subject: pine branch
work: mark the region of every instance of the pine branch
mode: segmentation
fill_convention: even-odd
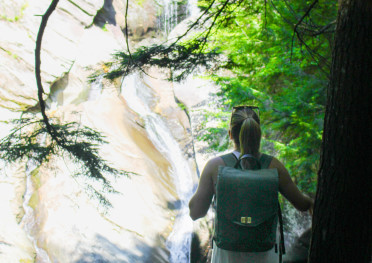
[[[108,79],[114,79],[118,77],[125,77],[131,72],[152,66],[156,66],[162,68],[167,68],[177,73],[173,75],[172,81],[180,81],[190,74],[195,67],[196,66],[202,66],[209,69],[217,65],[221,66],[222,64],[219,60],[220,53],[216,50],[206,53],[199,53],[201,41],[196,40],[186,45],[180,45],[168,46],[156,45],[148,47],[140,47],[131,57],[123,52],[119,52],[113,55],[118,64],[115,64],[115,69],[105,74],[104,77]],[[94,80],[98,74],[91,76],[91,81]],[[112,62],[107,65],[111,66],[116,62]]]
[[[121,175],[128,176],[135,174],[111,167],[106,160],[102,159],[99,154],[99,146],[107,143],[104,137],[98,132],[88,127],[80,127],[80,124],[73,122],[62,124],[56,123],[57,120],[53,119],[49,120],[51,127],[58,135],[66,139],[61,146],[50,136],[43,119],[38,119],[34,118],[23,118],[10,121],[15,127],[11,131],[9,135],[0,140],[0,158],[9,163],[25,160],[31,160],[38,165],[46,163],[55,155],[65,158],[67,155],[76,166],[76,172],[72,176],[83,176],[101,183],[104,192],[117,193],[106,178],[107,174],[111,174],[115,176]],[[102,193],[93,196],[106,206],[110,206],[109,202]],[[84,186],[89,189],[89,182]],[[98,193],[94,190],[93,193]]]

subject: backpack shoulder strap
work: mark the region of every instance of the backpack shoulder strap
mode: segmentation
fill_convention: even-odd
[[[230,167],[234,167],[236,164],[238,160],[234,154],[233,153],[230,153],[220,156],[223,160],[226,166]],[[262,154],[260,159],[261,169],[265,169],[268,168],[271,162],[273,157],[269,155],[265,154]]]
[[[282,214],[280,206],[280,204],[278,201],[278,211],[279,229],[280,233],[279,244],[279,263],[282,263],[282,255],[286,253],[284,241],[284,237],[283,224]],[[261,165],[261,169],[267,169],[270,165],[271,162],[273,158],[272,156],[266,154],[262,154],[260,160]],[[277,251],[277,244],[276,246],[276,253]]]
[[[261,169],[267,169],[269,166],[273,158],[272,156],[266,154],[262,154],[260,160],[259,160],[261,164]]]
[[[236,163],[238,160],[234,154],[233,153],[230,153],[220,156],[223,160],[226,166],[230,167],[234,167]]]

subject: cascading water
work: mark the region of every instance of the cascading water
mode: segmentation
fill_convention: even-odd
[[[187,263],[190,259],[191,234],[193,230],[193,225],[188,213],[188,201],[192,194],[193,183],[192,180],[191,170],[180,149],[178,144],[172,135],[164,120],[158,115],[152,112],[149,105],[151,97],[151,91],[142,81],[138,74],[132,74],[124,79],[123,83],[122,94],[131,109],[139,114],[144,121],[146,130],[151,141],[156,147],[167,159],[171,165],[170,171],[176,188],[177,193],[180,199],[180,205],[178,213],[174,223],[173,230],[168,239],[166,245],[170,252],[170,262],[179,263]]]
[[[21,221],[21,224],[26,232],[29,238],[32,242],[34,246],[36,254],[36,262],[43,263],[49,263],[51,262],[48,255],[45,250],[39,247],[33,233],[35,229],[35,224],[38,222],[35,220],[36,216],[34,210],[29,204],[32,196],[35,190],[33,186],[32,177],[33,172],[38,168],[36,164],[31,160],[28,160],[26,164],[26,190],[24,196],[23,207],[25,213]]]
[[[176,1],[170,0],[160,0],[159,3],[161,5],[162,9],[162,15],[159,17],[158,22],[158,28],[162,29],[166,36],[170,33],[170,32],[176,25],[178,21],[178,5]]]
[[[91,83],[89,91],[87,100],[89,101],[97,99],[97,96],[98,98],[100,94],[101,95],[103,89],[103,85],[102,81],[103,79],[103,75],[99,75],[96,80],[92,83]]]

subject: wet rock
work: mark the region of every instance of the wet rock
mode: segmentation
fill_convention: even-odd
[[[211,261],[212,246],[211,245],[212,229],[212,225],[211,221],[207,221],[206,219],[200,219],[194,223],[194,228],[195,230],[192,237],[191,250],[190,263],[207,263]]]
[[[113,179],[116,189],[123,194],[109,197],[114,206],[108,215],[102,214],[97,203],[89,199],[82,182],[72,176],[74,164],[64,158],[52,157],[49,164],[43,164],[37,172],[32,202],[35,222],[27,232],[20,222],[24,214],[22,204],[25,187],[26,172],[12,173],[8,176],[16,176],[23,184],[0,182],[1,206],[0,221],[5,223],[0,229],[0,262],[16,262],[33,260],[39,249],[45,251],[53,262],[87,262],[97,260],[108,262],[166,262],[170,254],[165,244],[168,236],[172,231],[175,217],[180,207],[179,199],[173,179],[170,174],[170,165],[164,153],[159,151],[148,137],[144,121],[132,111],[120,95],[120,81],[106,82],[101,80],[102,88],[97,96],[92,95],[92,85],[87,82],[89,75],[96,69],[106,71],[103,62],[112,61],[111,54],[119,50],[126,50],[126,45],[122,30],[124,29],[124,1],[78,0],[72,1],[61,1],[49,21],[43,38],[41,56],[41,75],[50,114],[59,118],[63,122],[76,121],[102,132],[110,143],[101,148],[101,155],[117,168],[136,173],[132,178]],[[51,2],[46,0],[32,1],[10,1],[0,0],[0,8],[6,6],[8,17],[20,16],[16,19],[0,19],[0,106],[15,111],[28,110],[35,113],[39,111],[34,72],[34,56],[35,42],[41,19],[39,15],[43,15]],[[195,168],[190,122],[185,112],[175,102],[172,84],[166,81],[149,81],[145,82],[153,91],[153,110],[167,120],[172,134],[180,144],[192,168]],[[143,37],[156,26],[156,3],[146,0],[131,4],[128,19],[130,30]],[[41,255],[37,255],[37,261],[42,262]],[[29,3],[23,10],[22,3]],[[23,11],[10,13],[13,9]],[[196,171],[193,178],[196,182]]]
[[[0,201],[0,210],[1,208],[0,218],[1,222],[0,227],[0,262],[23,262],[32,262],[35,255],[35,251],[32,243],[29,239],[21,224],[20,225],[23,215],[23,209],[22,205],[23,201],[22,196],[25,190],[24,166],[19,164],[13,164],[12,167],[6,167],[2,164],[2,170],[0,174],[0,192],[1,196]]]
[[[68,74],[69,78],[69,84],[66,91],[69,97],[79,89],[78,96],[64,101],[72,100],[76,102],[81,101],[82,94],[87,88],[87,78],[92,72],[87,67],[112,60],[112,55],[115,51],[125,49],[126,43],[119,26],[109,25],[105,30],[96,26],[91,26],[96,15],[104,4],[104,0],[82,1],[61,1],[54,12],[50,17],[43,37],[41,55],[41,76],[46,98],[50,90],[50,86],[59,79]],[[15,110],[24,110],[37,105],[37,91],[34,70],[35,64],[34,52],[36,38],[41,19],[39,15],[44,14],[51,1],[41,0],[39,1],[32,1],[24,8],[22,17],[16,22],[0,20],[0,60],[1,98],[5,101],[4,105]],[[8,7],[12,1],[7,1]]]
[[[128,29],[129,33],[134,34],[135,37],[147,33],[150,28],[156,28],[156,19],[157,3],[153,0],[140,0],[138,1],[129,1],[127,21]],[[116,10],[115,15],[115,20],[117,24],[121,29],[124,33],[126,26],[125,20],[126,6],[126,1],[114,0],[112,2],[112,4]]]
[[[297,238],[295,240],[292,246],[291,247],[283,257],[283,262],[288,263],[306,263],[307,261],[308,253],[310,245],[311,233],[311,228],[310,228],[305,231]]]

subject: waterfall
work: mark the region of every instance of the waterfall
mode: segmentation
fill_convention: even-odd
[[[26,164],[26,190],[24,196],[23,207],[25,213],[21,221],[21,224],[26,232],[29,238],[32,242],[36,252],[36,262],[43,263],[49,263],[51,262],[48,255],[46,251],[38,246],[37,240],[34,236],[35,225],[37,224],[36,216],[33,208],[30,206],[30,202],[35,189],[34,189],[32,180],[33,172],[38,168],[37,164],[32,161],[33,160],[28,160]]]
[[[122,91],[122,95],[131,109],[139,114],[144,121],[146,131],[150,139],[157,149],[164,155],[171,165],[170,172],[178,195],[180,199],[180,205],[178,213],[174,223],[173,230],[166,243],[167,247],[170,252],[170,262],[179,263],[184,263],[189,262],[190,256],[191,234],[193,230],[193,224],[188,214],[188,201],[192,194],[192,190],[193,186],[191,170],[177,142],[171,133],[164,120],[158,115],[152,112],[149,105],[152,97],[151,91],[142,81],[138,74],[132,74],[124,79]]]
[[[200,10],[197,6],[197,0],[188,0],[187,5],[187,15],[191,17],[195,17],[195,16],[200,14]]]
[[[178,5],[176,1],[170,0],[163,0],[159,1],[162,8],[162,15],[159,17],[158,22],[158,28],[162,29],[166,36],[170,33],[173,28],[177,25],[178,19]]]
[[[102,79],[103,81],[103,75],[99,75],[95,81],[91,83],[88,94],[87,101],[90,101],[95,100],[102,94],[103,86]]]

